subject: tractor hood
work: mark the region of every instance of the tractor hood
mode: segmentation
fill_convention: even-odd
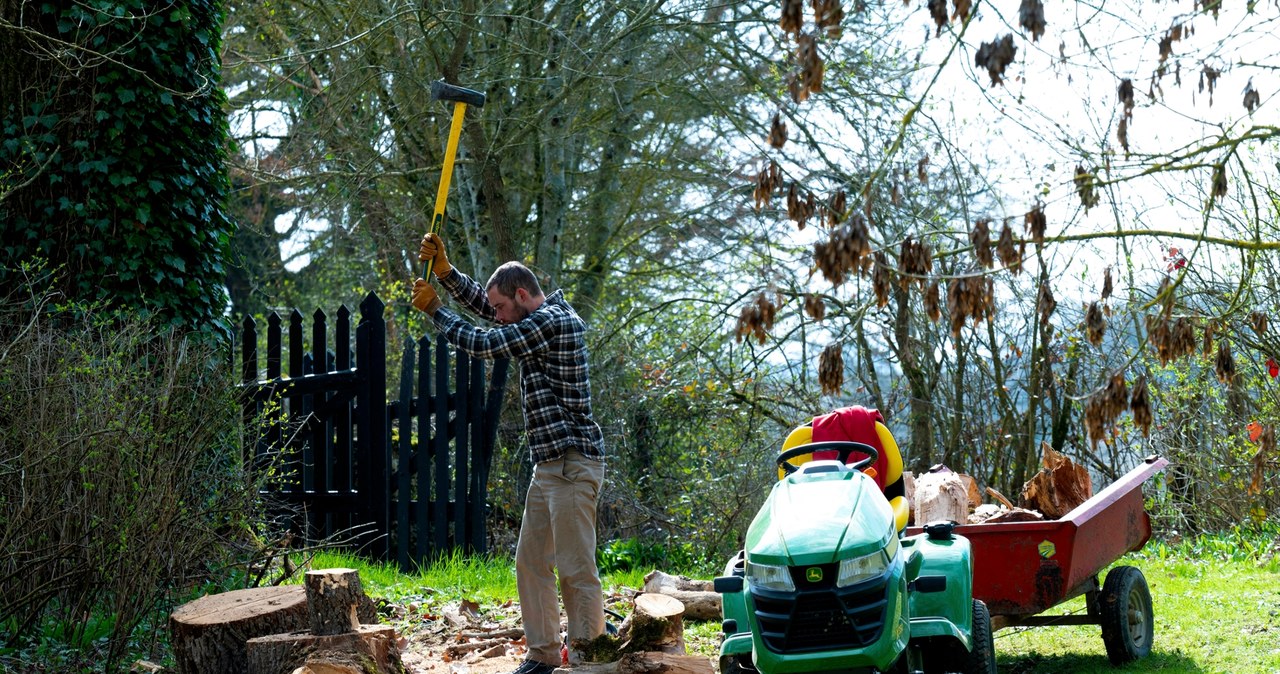
[[[754,563],[787,566],[824,564],[869,554],[886,547],[895,535],[892,510],[875,482],[864,473],[851,471],[808,472],[803,470],[787,477],[775,484],[767,500],[748,529],[745,544],[747,558]]]

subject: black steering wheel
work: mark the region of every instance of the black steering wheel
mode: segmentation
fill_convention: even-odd
[[[850,466],[855,470],[861,470],[875,463],[878,459],[878,451],[873,447],[865,443],[853,441],[826,441],[801,445],[781,452],[777,458],[777,465],[788,475],[792,474],[798,470],[798,466],[789,463],[790,459],[819,451],[836,451],[838,460],[842,463],[846,463],[851,455],[856,452],[869,455]]]

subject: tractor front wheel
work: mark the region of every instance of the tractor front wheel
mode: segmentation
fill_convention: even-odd
[[[969,652],[965,674],[996,674],[997,670],[992,630],[989,612],[984,602],[974,599],[973,604],[973,619],[971,635],[972,647]]]
[[[1154,634],[1153,610],[1148,586],[1140,569],[1128,566],[1120,566],[1113,569],[1107,574],[1099,599],[1099,606],[1102,635],[1108,656],[1112,664],[1118,665],[1144,657],[1150,653]]]

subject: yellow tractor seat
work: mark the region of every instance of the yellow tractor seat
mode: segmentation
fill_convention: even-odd
[[[875,471],[869,468],[867,471],[880,485],[894,513],[896,527],[900,532],[907,526],[910,510],[905,494],[905,484],[903,478],[903,464],[901,455],[895,440],[889,430],[881,423],[877,421],[875,427],[880,446],[883,447],[885,476],[874,475]],[[812,421],[793,430],[784,441],[781,450],[785,451],[803,445],[812,443],[813,439]],[[792,458],[788,462],[798,467],[814,459],[811,453]],[[785,472],[779,467],[779,479],[785,478]]]

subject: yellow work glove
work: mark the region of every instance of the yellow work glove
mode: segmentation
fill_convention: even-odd
[[[442,278],[448,275],[452,269],[447,257],[442,239],[438,234],[430,233],[422,238],[419,254],[419,261],[424,262],[428,260],[434,260],[432,267],[433,274],[438,278]]]
[[[412,303],[415,308],[432,316],[443,304],[433,287],[425,280],[420,278],[415,280],[413,287],[412,298]]]

